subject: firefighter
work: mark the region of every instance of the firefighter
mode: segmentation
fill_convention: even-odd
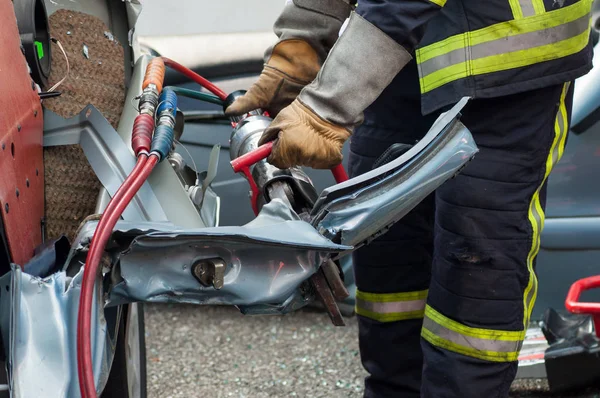
[[[283,169],[295,165],[324,169],[341,163],[343,144],[350,139],[349,172],[352,177],[371,170],[376,159],[393,143],[413,144],[424,135],[439,115],[465,96],[471,97],[460,118],[472,133],[481,152],[456,178],[448,181],[385,234],[353,254],[361,362],[369,374],[365,381],[365,397],[429,397],[484,398],[506,397],[517,370],[517,361],[534,305],[538,283],[534,270],[543,226],[548,176],[564,152],[570,122],[574,80],[592,68],[592,47],[590,41],[591,0],[360,0],[357,6],[341,0],[288,0],[273,29],[280,39],[266,53],[266,62],[259,80],[226,111],[235,115],[260,107],[277,117],[261,137],[261,144],[276,139],[269,162]]]

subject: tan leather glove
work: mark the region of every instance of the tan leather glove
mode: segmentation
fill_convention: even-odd
[[[341,27],[353,8],[354,0],[289,0],[274,24],[274,32],[278,38],[277,42],[265,52],[265,63],[264,68],[258,80],[246,93],[227,108],[225,112],[227,116],[238,116],[258,108],[267,110],[273,118],[294,100],[303,88],[315,78],[330,50],[336,41]]]
[[[352,129],[363,121],[363,110],[376,99],[399,71],[410,61],[411,55],[388,35],[353,11],[346,29],[330,52],[315,80],[305,87],[291,105],[280,112],[260,139],[260,144],[276,139],[269,162],[279,168],[287,168],[298,165],[316,168],[330,168],[342,162],[342,149],[345,141],[350,137]]]
[[[278,43],[274,48],[258,80],[253,84],[245,95],[239,98],[227,108],[225,114],[229,116],[243,114],[258,108],[268,111],[272,116],[276,116],[282,109],[290,104],[298,95],[303,88],[315,78],[321,66],[317,53],[306,41],[297,39],[290,39]]]
[[[279,168],[284,169],[294,166],[307,166],[319,169],[331,168],[342,162],[342,149],[345,142],[351,135],[350,131],[345,128],[332,124],[322,119],[306,106],[296,99],[282,111],[263,134],[258,145],[277,139],[268,162]]]

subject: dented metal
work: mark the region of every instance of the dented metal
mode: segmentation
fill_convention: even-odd
[[[350,250],[350,247],[336,244],[323,237],[308,223],[302,220],[281,201],[276,199],[264,206],[258,217],[248,224],[238,227],[222,227],[187,230],[161,223],[118,223],[113,236],[113,250],[120,252],[119,261],[110,274],[112,285],[108,293],[108,306],[138,301],[204,304],[235,305],[244,313],[285,313],[303,306],[312,299],[311,289],[304,284],[333,253]],[[217,290],[213,284],[206,286],[198,281],[194,273],[194,266],[200,262],[221,259],[225,265],[222,286]],[[96,221],[91,221],[80,231],[71,260],[77,262],[77,253],[85,250],[94,230]]]
[[[41,278],[25,273],[17,266],[13,266],[12,271],[0,278],[0,298],[2,339],[7,356],[7,367],[11,397],[18,398],[42,397],[75,398],[80,396],[77,372],[76,326],[83,268],[74,277],[70,277],[64,272],[57,272],[45,278]],[[101,287],[97,285],[92,311],[92,343],[94,375],[98,391],[102,391],[108,378],[116,342],[119,315],[117,307],[103,311],[98,311],[99,306],[103,306],[101,295],[97,295]]]
[[[312,211],[312,225],[326,237],[342,244],[356,248],[367,243],[384,232],[438,187],[459,172],[473,157],[477,153],[478,149],[470,132],[459,120],[460,112],[469,99],[464,98],[449,111],[441,115],[423,139],[400,157],[369,172],[327,189],[322,192]]]

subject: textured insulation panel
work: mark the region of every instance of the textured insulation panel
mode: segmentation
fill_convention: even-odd
[[[124,105],[125,93],[124,57],[123,48],[112,35],[105,24],[98,18],[83,13],[66,10],[58,10],[49,17],[51,34],[61,42],[67,53],[70,66],[69,78],[56,90],[63,92],[60,97],[46,100],[43,106],[63,117],[71,117],[78,114],[87,104],[93,104],[116,129]],[[54,238],[64,234],[72,241],[81,222],[89,215],[94,213],[97,198],[101,186],[79,145],[44,148],[44,158],[46,173],[46,238]],[[52,70],[49,81],[50,86],[63,78],[67,71],[65,59],[57,45],[53,44]]]

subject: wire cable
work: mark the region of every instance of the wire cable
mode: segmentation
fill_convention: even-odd
[[[198,74],[186,67],[166,57],[161,57],[165,65],[173,69],[189,78],[203,87],[214,94],[223,101],[227,98],[227,94],[217,86]]]
[[[46,91],[48,92],[52,92],[58,88],[68,77],[70,73],[70,66],[68,57],[66,52],[59,40],[54,38],[51,38],[52,42],[54,42],[59,48],[64,56],[66,63],[67,70],[65,76],[59,81]]]

